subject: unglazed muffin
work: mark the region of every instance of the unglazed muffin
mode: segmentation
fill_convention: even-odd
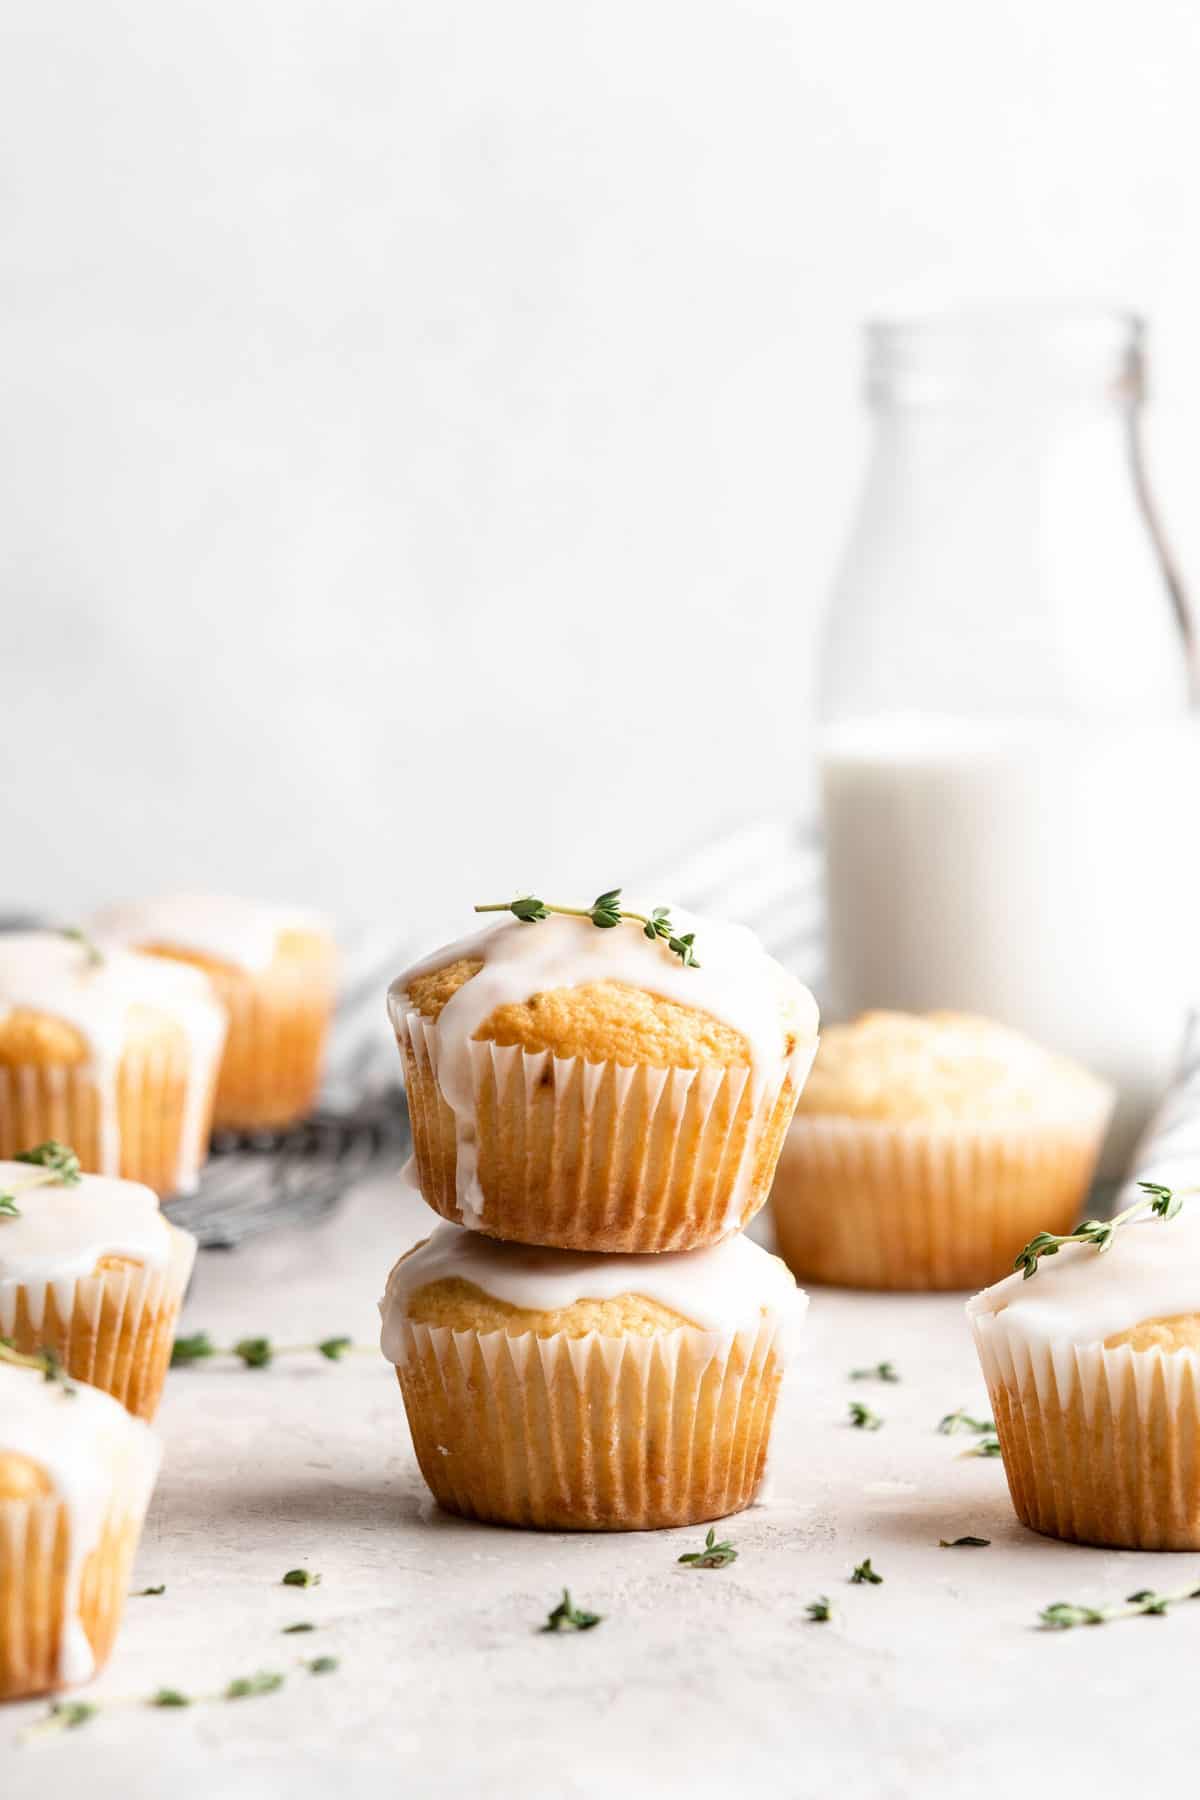
[[[696,968],[628,924],[600,931],[587,919],[554,916],[531,925],[511,920],[434,954],[394,982],[388,1005],[404,1061],[418,1183],[427,1202],[444,1217],[501,1238],[590,1251],[650,1252],[700,1247],[744,1226],[765,1200],[782,1140],[816,1048],[817,1012],[811,995],[766,954],[746,928],[677,917],[675,930],[695,932]]]
[[[1017,1033],[981,1018],[944,1011],[921,1016],[876,1012],[828,1029],[778,1164],[772,1206],[780,1252],[801,1279],[874,1289],[951,1289],[979,1286],[1010,1268],[1018,1249],[1041,1227],[1062,1231],[1074,1223],[1088,1191],[1113,1101],[1112,1090],[1076,1064],[1044,1051]]]
[[[597,1256],[510,1244],[445,1224],[395,1265],[381,1305],[383,1353],[396,1367],[420,1468],[438,1503],[453,1512],[498,1523],[551,1529],[628,1530],[681,1525],[723,1516],[749,1505],[760,1485],[781,1376],[807,1303],[782,1263],[740,1235],[699,1251],[656,1256]]]
[[[194,1188],[207,1149],[218,1060],[225,1031],[224,1015],[207,982],[196,972],[114,948],[103,951],[57,931],[0,934],[0,1157],[11,1157],[45,1138],[71,1143],[86,1170],[142,1181],[162,1197]]]
[[[334,1000],[336,956],[333,940],[325,925],[310,914],[280,909],[233,897],[174,896],[109,907],[95,917],[91,928],[98,941],[122,943],[150,955],[190,965],[207,975],[229,1019],[213,1120],[218,1128],[248,1131],[283,1128],[306,1116],[315,1101],[320,1082],[325,1042]]]
[[[1090,1244],[1069,1244],[1038,1263],[1031,1279],[1015,1273],[969,1301],[967,1312],[989,1391],[1012,1501],[1021,1522],[1047,1535],[1089,1544],[1148,1550],[1200,1550],[1200,1202],[1193,1200],[1173,1219],[1146,1217],[1120,1228],[1103,1254]]]
[[[0,1192],[8,1197],[8,1207],[0,1217],[0,1335],[21,1352],[52,1351],[70,1376],[105,1390],[133,1413],[149,1420],[157,1409],[169,1364],[178,1316],[195,1257],[196,1240],[164,1219],[153,1191],[136,1183],[88,1175],[59,1179],[53,1170],[22,1161],[0,1163]]]
[[[39,1694],[90,1679],[107,1659],[119,1624],[138,1540],[158,1469],[160,1446],[148,1428],[98,1389],[46,1379],[43,1369],[13,1362],[14,1353],[0,1346],[0,1701]]]

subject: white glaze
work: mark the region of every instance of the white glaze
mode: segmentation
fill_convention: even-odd
[[[47,1289],[54,1288],[59,1315],[69,1314],[75,1282],[92,1273],[99,1259],[109,1255],[128,1258],[151,1270],[165,1270],[170,1256],[171,1232],[152,1190],[140,1184],[107,1177],[85,1175],[77,1186],[31,1185],[42,1171],[24,1163],[0,1161],[0,1192],[12,1193],[20,1212],[18,1217],[0,1216],[0,1336],[13,1330],[18,1287],[27,1290],[35,1329],[39,1328]]]
[[[60,1019],[78,1031],[89,1043],[89,1072],[99,1094],[101,1172],[116,1175],[120,1162],[117,1075],[126,1040],[129,1010],[141,1004],[169,1015],[187,1033],[190,1052],[177,1174],[180,1192],[192,1187],[206,1148],[203,1138],[204,1104],[225,1036],[225,1017],[206,978],[196,970],[158,958],[143,956],[118,948],[107,948],[100,962],[94,963],[83,946],[55,931],[0,934],[0,1019],[18,1007]]]
[[[1181,1212],[1169,1221],[1149,1215],[1119,1229],[1109,1249],[1101,1254],[1087,1245],[1070,1245],[1040,1262],[1037,1273],[1027,1280],[1016,1272],[968,1302],[971,1321],[985,1321],[989,1335],[1046,1348],[1093,1345],[1148,1320],[1200,1312],[1200,1190],[1200,1159],[1200,1065],[1171,1092],[1137,1149],[1133,1165],[1135,1172],[1114,1201],[1115,1213],[1145,1197],[1138,1182],[1149,1181],[1168,1186],[1185,1196]]]
[[[813,997],[766,953],[756,935],[745,926],[699,917],[673,907],[670,913],[677,933],[694,932],[698,967],[688,967],[661,941],[652,942],[630,924],[600,931],[587,920],[556,915],[532,925],[509,918],[435,952],[394,981],[388,993],[389,1014],[397,1031],[405,1030],[411,980],[462,959],[479,960],[483,967],[449,999],[436,1021],[438,1087],[456,1121],[456,1186],[460,1210],[468,1223],[479,1223],[484,1205],[478,1182],[471,1044],[479,1029],[499,1006],[527,1001],[538,993],[602,982],[628,985],[709,1014],[739,1033],[746,1045],[752,1093],[756,1101],[767,1083],[780,1081],[788,1061],[786,1042],[789,1030],[801,1041],[792,1056],[801,1081],[811,1062],[818,1021]],[[794,1018],[786,1021],[782,1005],[789,987],[795,999]]]
[[[162,945],[204,956],[250,973],[261,973],[273,962],[280,933],[289,929],[323,931],[326,925],[314,914],[299,909],[274,906],[235,896],[182,894],[115,903],[99,911],[90,922],[89,931],[98,943],[129,946]]]
[[[809,1301],[784,1264],[744,1236],[734,1235],[707,1249],[654,1255],[590,1254],[493,1240],[450,1223],[441,1223],[424,1243],[393,1267],[381,1305],[381,1350],[390,1361],[399,1360],[409,1298],[418,1288],[456,1277],[523,1311],[558,1311],[580,1300],[606,1301],[630,1294],[654,1301],[705,1331],[728,1335],[757,1322],[763,1313],[779,1321],[785,1338],[801,1324]]]
[[[79,1586],[84,1563],[98,1544],[114,1501],[122,1498],[135,1516],[144,1509],[160,1459],[160,1445],[149,1429],[104,1392],[76,1383],[68,1394],[60,1384],[46,1382],[40,1374],[0,1361],[0,1450],[24,1456],[45,1470],[56,1496],[66,1507],[69,1530],[69,1546],[59,1658],[59,1676],[67,1684],[85,1680],[94,1672],[94,1658],[78,1615]]]

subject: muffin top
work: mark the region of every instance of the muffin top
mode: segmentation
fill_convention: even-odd
[[[318,916],[296,908],[281,908],[234,896],[182,894],[117,903],[100,910],[90,922],[90,931],[98,943],[122,945],[159,955],[194,959],[201,966],[217,965],[257,974],[267,969],[279,952],[302,954],[328,945],[328,928]]]
[[[0,1160],[0,1192],[10,1204],[0,1211],[0,1326],[4,1323],[6,1290],[37,1286],[56,1280],[77,1280],[93,1272],[102,1259],[114,1258],[162,1270],[170,1258],[172,1239],[182,1235],[163,1218],[155,1193],[140,1183],[96,1175],[77,1175],[66,1181],[57,1178],[53,1170],[26,1162]]]
[[[1102,1117],[1112,1103],[1111,1089],[1079,1065],[1042,1049],[1015,1031],[981,1017],[945,1011],[920,1016],[880,1011],[865,1013],[851,1023],[826,1027],[799,1109],[800,1113],[886,1121],[910,1120],[940,1123],[1022,1120],[1030,1122]]]
[[[439,1080],[453,1107],[470,1092],[465,1046],[471,1040],[599,1062],[658,1067],[747,1066],[761,1071],[810,1054],[817,1027],[817,1009],[810,993],[769,956],[747,928],[672,912],[676,933],[693,932],[697,966],[688,966],[659,939],[651,940],[629,923],[601,931],[588,920],[557,916],[528,925],[513,918],[433,954],[394,982],[388,997],[393,1019],[414,1010],[439,1026]]]
[[[394,1362],[401,1356],[403,1321],[462,1330],[579,1337],[594,1331],[606,1336],[649,1335],[689,1326],[727,1335],[769,1316],[794,1329],[801,1322],[808,1302],[784,1263],[738,1233],[707,1249],[651,1255],[597,1255],[498,1241],[451,1224],[443,1224],[393,1266],[381,1304],[383,1354]]]
[[[159,1465],[160,1446],[151,1431],[102,1390],[59,1378],[47,1379],[44,1370],[0,1347],[0,1499],[28,1503],[55,1497],[65,1506],[68,1530],[64,1636],[59,1659],[59,1674],[66,1683],[87,1679],[94,1670],[94,1656],[76,1612],[83,1563],[101,1539],[107,1513],[115,1495],[124,1496],[131,1510],[143,1502]]]
[[[967,1304],[968,1315],[1015,1346],[1023,1342],[1116,1348],[1126,1344],[1135,1350],[1193,1350],[1200,1347],[1200,1197],[1193,1197],[1174,1218],[1162,1219],[1148,1213],[1117,1229],[1106,1251],[1084,1243],[1067,1243],[1051,1257],[1042,1257],[1030,1279],[1018,1271],[978,1294]],[[1118,1207],[1145,1196],[1135,1186],[1121,1195]]]

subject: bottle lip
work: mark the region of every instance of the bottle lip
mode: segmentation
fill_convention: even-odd
[[[935,404],[953,399],[1005,401],[1024,406],[1037,391],[1053,396],[1069,392],[1140,400],[1144,384],[1146,318],[1126,306],[1091,301],[1049,301],[1032,299],[1024,302],[973,302],[922,311],[870,317],[865,323],[868,398],[874,405]]]

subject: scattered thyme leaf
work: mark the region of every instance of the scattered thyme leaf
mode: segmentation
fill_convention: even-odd
[[[88,1723],[100,1709],[96,1703],[74,1700],[52,1702],[46,1714],[28,1728],[24,1735],[30,1739],[60,1731],[76,1729]]]
[[[850,1424],[857,1429],[876,1431],[880,1429],[884,1423],[883,1418],[862,1402],[851,1401],[848,1408]]]
[[[177,1689],[161,1688],[147,1701],[150,1706],[161,1708],[180,1708],[190,1706],[192,1702],[191,1698]]]
[[[590,907],[575,907],[545,902],[533,895],[522,895],[509,902],[479,903],[474,906],[475,913],[508,912],[521,922],[530,924],[546,920],[551,914],[586,919],[599,929],[613,929],[625,921],[640,926],[642,935],[653,941],[663,940],[671,952],[678,956],[685,967],[700,967],[694,952],[695,932],[676,933],[668,907],[656,906],[647,915],[620,905],[621,888],[617,887],[600,894]]]
[[[287,1635],[312,1632],[316,1629],[315,1625],[308,1621],[300,1621],[282,1628],[282,1634]]]
[[[573,1606],[568,1589],[564,1588],[561,1601],[550,1612],[545,1623],[538,1629],[543,1633],[557,1633],[565,1631],[582,1631],[590,1629],[602,1622],[603,1616]]]
[[[1042,1258],[1055,1255],[1067,1243],[1091,1244],[1100,1254],[1109,1251],[1118,1231],[1141,1217],[1148,1216],[1171,1220],[1181,1211],[1185,1195],[1197,1192],[1193,1189],[1176,1190],[1153,1182],[1138,1182],[1138,1187],[1143,1195],[1108,1221],[1086,1219],[1071,1232],[1063,1234],[1040,1232],[1020,1251],[1014,1262],[1014,1270],[1021,1270],[1026,1280],[1037,1274]]]
[[[222,1697],[230,1700],[257,1696],[277,1691],[284,1685],[285,1675],[268,1671],[260,1671],[251,1676],[235,1679],[228,1684]]]
[[[339,1660],[331,1655],[323,1655],[307,1661],[305,1666],[311,1674],[317,1675],[335,1672],[339,1666]]]
[[[736,1560],[739,1553],[730,1541],[717,1542],[714,1528],[710,1527],[706,1535],[703,1551],[682,1554],[678,1559],[679,1563],[698,1568],[719,1568],[724,1567]]]
[[[878,1585],[882,1584],[884,1579],[872,1566],[870,1557],[856,1565],[850,1578],[850,1583],[855,1585],[864,1584]]]
[[[165,1584],[149,1586],[131,1593],[131,1597],[155,1597],[163,1595],[166,1591]]]
[[[189,1336],[177,1337],[174,1343],[171,1356],[171,1367],[180,1367],[213,1356],[216,1352],[208,1333],[202,1331]]]
[[[352,1347],[352,1339],[347,1336],[335,1336],[322,1341],[316,1345],[318,1351],[326,1360],[339,1361]]]
[[[240,1339],[233,1347],[233,1353],[249,1368],[262,1368],[270,1365],[273,1358],[273,1347],[270,1339],[260,1336]]]
[[[982,1419],[971,1416],[963,1409],[959,1409],[942,1417],[937,1426],[937,1432],[942,1435],[955,1435],[963,1433],[973,1433],[979,1435],[994,1433],[994,1422],[990,1419]]]
[[[16,1204],[14,1195],[8,1193],[0,1193],[0,1217],[11,1217],[15,1218],[21,1216],[21,1210]]]
[[[322,1576],[318,1573],[312,1572],[305,1568],[295,1568],[286,1572],[282,1578],[282,1585],[305,1588],[317,1585],[321,1582]]]
[[[0,1361],[39,1372],[45,1381],[57,1383],[65,1396],[74,1397],[77,1391],[76,1387],[68,1378],[62,1364],[57,1355],[52,1349],[45,1347],[28,1354],[16,1350],[10,1339],[0,1337]]]
[[[991,1541],[985,1538],[971,1535],[964,1535],[953,1540],[939,1539],[939,1547],[943,1548],[962,1547],[990,1547]]]
[[[806,1605],[806,1614],[809,1621],[814,1622],[829,1622],[832,1615],[830,1602],[827,1596],[821,1595]]]
[[[978,1442],[962,1453],[965,1456],[976,1456],[984,1458],[999,1458],[1002,1454],[1001,1448],[998,1438],[994,1435],[980,1437]]]
[[[873,1366],[850,1370],[849,1378],[854,1381],[865,1380],[875,1380],[885,1383],[898,1383],[901,1378],[892,1361],[882,1361]]]

